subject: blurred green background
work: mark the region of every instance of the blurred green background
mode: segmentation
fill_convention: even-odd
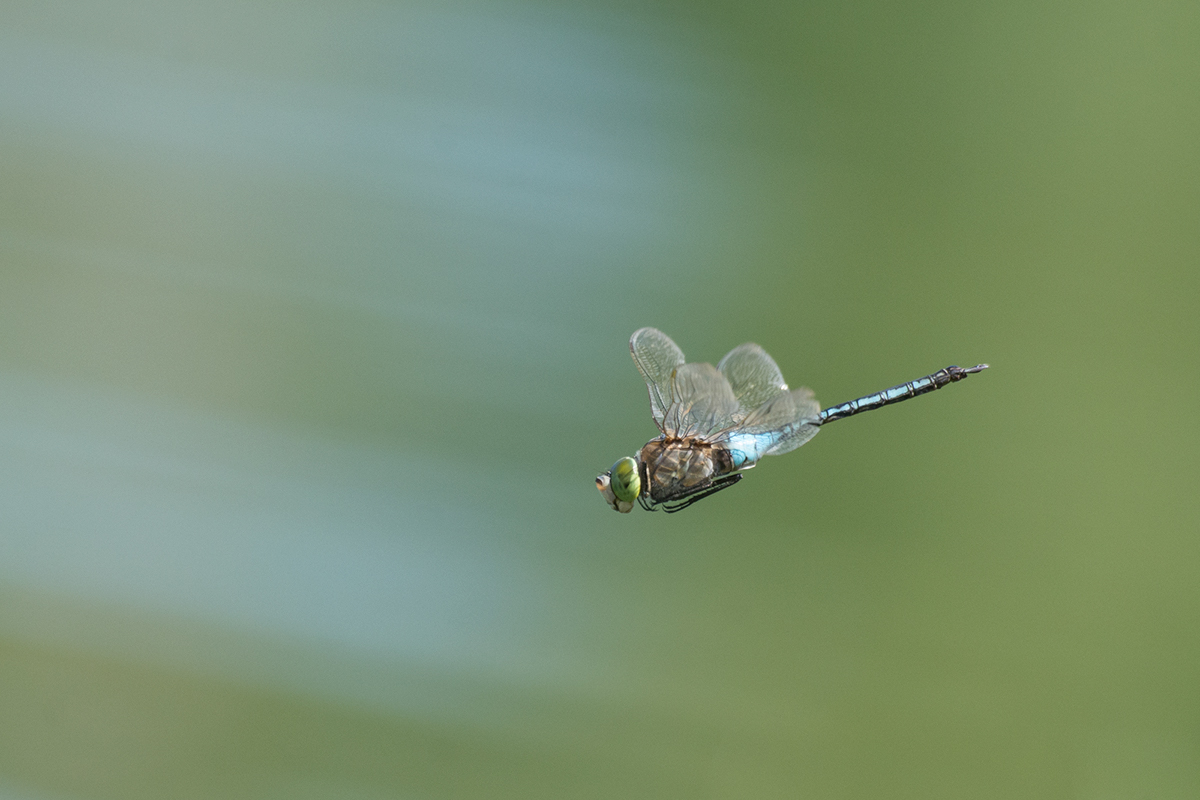
[[[18,800],[77,798],[1194,798],[1200,795],[1200,532],[1197,347],[1200,288],[1200,3],[829,3],[203,2],[3,3],[0,48],[0,798]],[[666,330],[693,360],[713,362],[747,339],[772,352],[788,380],[830,405],[958,363],[994,368],[946,391],[833,426],[800,451],[762,464],[741,485],[680,514],[612,514],[592,486],[596,474],[655,434],[626,339],[643,324]]]

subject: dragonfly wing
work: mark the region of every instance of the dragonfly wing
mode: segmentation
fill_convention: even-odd
[[[776,455],[786,453],[799,447],[814,437],[820,428],[820,406],[810,389],[802,388],[779,394],[754,410],[735,428],[724,437],[752,437],[758,441],[757,452],[762,455]]]
[[[745,343],[730,351],[718,364],[717,369],[726,376],[745,416],[768,401],[789,390],[776,363],[758,344]]]
[[[648,388],[652,415],[656,424],[664,433],[668,433],[664,425],[665,413],[672,403],[672,383],[676,370],[684,364],[684,355],[678,346],[665,334],[654,328],[647,327],[638,330],[631,336],[630,347],[633,359]]]
[[[697,436],[704,437],[715,432],[727,429],[734,425],[740,415],[740,406],[725,376],[710,364],[704,363],[683,364],[675,370],[671,386],[671,400],[665,412],[662,428],[665,434],[683,437]]]

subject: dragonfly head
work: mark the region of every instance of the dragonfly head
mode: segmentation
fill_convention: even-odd
[[[632,457],[625,457],[618,460],[609,470],[596,477],[597,488],[611,507],[622,513],[630,512],[640,492],[641,484],[637,463]]]

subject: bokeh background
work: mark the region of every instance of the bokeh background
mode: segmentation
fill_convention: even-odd
[[[1200,5],[1193,2],[818,3],[256,2],[8,2],[0,14],[0,798],[16,800],[107,798],[1194,798],[1200,795],[1200,443],[1195,416],[1200,268]],[[925,398],[834,425],[798,452],[765,462],[737,487],[678,515],[610,512],[592,478],[655,434],[626,339],[643,324],[667,330],[693,360],[714,362],[737,343],[756,340],[827,406],[955,364],[992,363],[992,370]]]

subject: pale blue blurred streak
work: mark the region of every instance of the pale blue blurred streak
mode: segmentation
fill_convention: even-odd
[[[655,30],[574,12],[497,14],[468,6],[339,13],[331,28],[311,23],[317,41],[375,22],[376,63],[390,63],[395,74],[350,82],[282,74],[261,64],[225,65],[150,51],[132,34],[74,33],[61,38],[11,29],[0,42],[0,137],[20,152],[58,150],[120,176],[112,203],[72,206],[73,183],[58,200],[103,222],[82,232],[73,219],[4,225],[1,247],[17,263],[51,264],[69,278],[14,309],[19,341],[41,360],[3,374],[5,553],[0,572],[6,584],[252,632],[262,631],[414,668],[477,673],[477,677],[546,687],[624,680],[586,663],[606,623],[577,606],[563,618],[563,589],[580,580],[556,554],[616,546],[584,539],[608,518],[577,519],[582,509],[602,511],[590,478],[632,442],[593,452],[595,430],[652,430],[623,342],[634,326],[640,270],[653,263],[655,283],[694,276],[714,231],[702,232],[696,218],[721,218],[741,201],[719,164],[707,171],[683,154],[695,123],[724,118],[721,62]],[[400,439],[369,421],[350,439],[276,415],[275,406],[231,407],[187,389],[186,379],[246,388],[273,380],[253,356],[260,343],[244,341],[246,366],[222,359],[212,328],[160,327],[123,356],[126,340],[57,341],[60,332],[137,315],[166,292],[205,307],[284,307],[376,321],[392,337],[363,361],[406,415]],[[442,412],[443,399],[490,411],[486,424]],[[603,616],[621,618],[633,600],[601,588]],[[62,347],[97,349],[86,373],[64,362]],[[553,640],[563,625],[593,631],[586,648]],[[130,217],[143,197],[169,199]],[[83,286],[114,292],[110,306]],[[361,441],[374,424],[379,445]]]
[[[646,87],[645,96],[617,94],[617,88],[637,81],[599,65],[581,65],[583,75],[543,70],[560,78],[558,85],[542,87],[547,97],[511,92],[486,98],[458,92],[440,93],[435,86],[401,94],[352,86],[299,83],[105,52],[82,53],[78,49],[11,39],[0,43],[3,102],[9,125],[68,138],[103,155],[165,161],[200,159],[227,169],[284,170],[411,201],[441,213],[467,214],[596,236],[644,231],[654,221],[640,213],[646,194],[660,188],[669,177],[653,155],[667,146],[649,130],[653,107],[682,100],[669,86]],[[606,79],[604,90],[621,101],[613,116],[626,126],[642,123],[650,148],[629,149],[621,134],[604,136],[592,105],[579,102]],[[536,52],[513,41],[488,68],[519,74],[539,67],[519,62]],[[471,41],[455,40],[456,57],[467,57]]]
[[[52,142],[88,158],[129,164],[131,185],[151,197],[170,195],[179,208],[141,225],[121,217],[89,242],[71,241],[70,228],[29,242],[27,233],[9,232],[23,247],[74,251],[66,257],[110,269],[158,274],[187,287],[199,282],[229,292],[250,292],[354,307],[425,327],[432,337],[481,357],[530,362],[529,379],[553,361],[582,373],[584,343],[634,327],[636,312],[609,321],[595,312],[614,308],[597,298],[635,293],[640,282],[669,285],[675,275],[693,277],[712,235],[698,220],[727,217],[741,203],[732,185],[707,186],[697,181],[722,180],[719,165],[708,176],[679,156],[687,125],[721,118],[721,68],[711,60],[642,29],[561,14],[551,23],[538,14],[496,15],[473,8],[347,12],[334,27],[313,35],[337,39],[338,27],[377,22],[383,63],[394,61],[400,89],[379,78],[371,85],[307,81],[158,57],[127,48],[102,50],[29,37],[9,39],[1,49],[0,92],[7,136],[19,142]],[[297,183],[315,196],[297,202],[289,195]],[[519,401],[552,414],[531,391]],[[263,253],[265,233],[281,239],[274,252]],[[684,286],[681,299],[700,295]],[[162,229],[173,225],[178,244]]]
[[[7,376],[4,382],[6,471],[6,577],[68,594],[93,594],[110,600],[177,610],[196,617],[224,619],[248,628],[257,626],[349,647],[417,660],[458,658],[473,639],[480,652],[490,651],[497,619],[509,617],[514,607],[538,606],[537,588],[520,562],[499,548],[495,525],[451,496],[450,487],[490,479],[447,464],[439,454],[397,454],[243,424],[75,386],[50,386]]]

